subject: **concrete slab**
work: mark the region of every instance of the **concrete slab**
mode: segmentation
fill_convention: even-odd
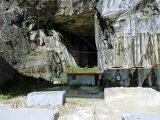
[[[49,91],[44,92],[33,92],[28,94],[27,96],[27,100],[26,105],[27,107],[40,106],[52,106],[63,105],[65,102],[66,97],[64,96],[66,96],[66,92],[64,91]]]
[[[122,116],[122,120],[160,120],[160,114],[125,114]]]
[[[8,108],[0,107],[0,120],[56,120],[58,117],[58,112],[54,110],[51,110],[43,108],[19,108],[21,109]]]

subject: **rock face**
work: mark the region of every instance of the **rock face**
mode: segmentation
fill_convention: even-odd
[[[15,6],[11,6],[9,7],[5,5],[1,4],[1,6],[8,7],[6,11],[2,12],[0,15],[0,43],[1,41],[0,48],[0,54],[4,59],[5,57],[6,61],[12,65],[13,65],[14,68],[18,68],[18,65],[22,62],[21,60],[24,55],[25,54],[27,53],[29,49],[28,42],[25,38],[22,32],[23,32],[17,23],[19,19],[21,13],[19,8]]]
[[[94,19],[92,19],[94,16],[93,10],[95,6],[96,1],[94,0],[89,1],[89,0],[83,1],[85,0],[61,0],[63,1],[55,0],[43,0],[39,1],[35,0],[23,1],[19,0],[5,1],[5,0],[0,2],[0,48],[0,55],[8,65],[10,65],[11,69],[5,65],[1,65],[0,70],[0,74],[4,74],[2,73],[5,72],[4,76],[8,75],[8,77],[2,77],[0,81],[6,81],[14,78],[14,74],[8,74],[16,72],[15,70],[25,75],[37,78],[40,78],[51,81],[53,74],[55,74],[55,69],[59,68],[61,72],[65,70],[68,65],[78,65],[73,57],[68,50],[65,44],[66,38],[60,33],[73,34],[77,34],[74,29],[79,29],[78,33],[79,34],[84,34],[84,36],[94,36],[94,29],[93,25],[94,23]],[[82,26],[83,24],[83,29],[80,29]],[[78,15],[79,19],[76,19]],[[90,33],[87,32],[90,31]]]
[[[143,86],[145,82],[151,86],[152,84],[159,85],[159,78],[157,70],[160,70],[152,67],[160,65],[160,55],[159,24],[160,26],[159,17],[159,1],[135,0],[127,0],[123,1],[115,0],[91,0],[32,0],[25,1],[19,0],[13,0],[8,2],[2,0],[0,4],[0,12],[1,10],[0,19],[0,56],[16,70],[25,75],[43,79],[51,81],[51,79],[56,68],[60,69],[60,72],[65,70],[68,65],[80,65],[84,67],[97,65],[96,59],[98,55],[98,66],[110,76],[105,78],[113,81],[118,80],[122,86],[130,86],[134,79],[139,86]],[[95,46],[94,36],[96,41],[96,49]],[[87,52],[93,53],[94,55],[86,53]],[[95,16],[95,7],[97,11]],[[116,68],[116,70],[112,70],[112,68]],[[1,67],[0,69],[6,69]]]
[[[10,4],[8,3],[1,3],[0,6],[0,45],[0,59],[1,63],[0,68],[0,75],[2,76],[0,80],[0,84],[8,80],[10,80],[14,78],[14,76],[15,70],[13,69],[19,70],[21,64],[25,55],[29,51],[28,40],[24,38],[23,32],[17,23],[19,22],[19,18],[21,13],[20,9],[16,6],[10,6]]]
[[[112,1],[106,0],[101,0],[99,3],[98,7],[99,13],[104,19],[102,20],[106,21],[106,25],[110,25],[108,27],[103,24],[101,19],[97,21],[97,27],[96,32],[98,32],[99,38],[97,35],[97,46],[99,50],[100,59],[99,60],[99,65],[104,68],[103,69],[115,67],[113,66],[121,66],[127,68],[133,67],[136,66],[152,66],[160,63],[159,48],[160,50],[159,35],[159,10],[158,5],[159,7],[159,2],[154,2],[142,0],[127,0],[120,2],[121,1],[111,0]],[[100,29],[98,25],[102,26]],[[101,57],[103,55],[106,57]]]
[[[35,78],[42,78],[49,81],[53,82],[52,77],[54,76],[55,72],[55,68],[59,69],[61,73],[62,72],[66,69],[66,66],[71,65],[76,65],[76,63],[75,61],[65,46],[61,41],[60,34],[53,30],[49,32],[51,32],[51,36],[46,36],[42,29],[41,31],[39,31],[39,46],[33,51],[26,55],[24,62],[24,63],[21,68],[21,73],[25,74],[23,75],[31,76]],[[35,40],[38,33],[38,32],[32,32],[36,34],[35,35],[33,34],[30,39],[31,39]]]
[[[159,29],[159,22],[160,18],[159,13],[160,12],[159,7],[159,1],[133,0],[135,1],[129,0],[120,1],[118,0],[100,0],[97,6],[98,11],[96,17],[95,16],[96,21],[95,25],[96,43],[98,51],[98,64],[101,69],[104,70],[115,68],[118,68],[121,72],[121,69],[128,69],[128,74],[127,81],[130,81],[130,79],[141,79],[141,82],[137,82],[140,86],[144,83],[144,79],[150,79],[149,76],[156,77],[153,71],[151,75],[148,74],[154,70],[150,69],[147,73],[148,68],[151,68],[160,64],[160,53],[159,48],[160,50]],[[133,77],[132,70],[133,67],[137,68],[138,72],[140,76]],[[139,70],[138,67],[148,67],[144,70]],[[119,81],[125,80],[124,78]],[[123,76],[121,74],[121,79]],[[145,74],[142,73],[145,71]]]

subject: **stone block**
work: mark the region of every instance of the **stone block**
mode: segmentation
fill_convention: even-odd
[[[107,104],[107,105],[113,109],[119,109],[123,111],[129,110],[133,111],[132,110],[136,111],[137,110],[142,110],[142,109],[146,110],[151,109],[151,108],[155,110],[159,110],[160,104],[159,105],[160,97],[160,93],[158,91],[154,90],[151,88],[143,88],[139,87],[135,88],[128,88],[120,87],[118,88],[106,88],[104,91],[104,95],[105,101]]]
[[[44,108],[19,108],[21,109],[8,108],[0,107],[0,120],[56,120],[58,117],[58,111],[46,109]]]
[[[122,120],[160,120],[160,114],[125,114],[123,115],[122,116]]]
[[[65,98],[66,92],[64,91],[46,91],[44,92],[33,92],[28,94],[27,97],[26,105],[27,107],[40,106],[52,106],[63,105],[65,102]]]

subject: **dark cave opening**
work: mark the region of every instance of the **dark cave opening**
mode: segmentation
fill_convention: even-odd
[[[67,48],[71,54],[74,58],[78,66],[83,67],[92,67],[97,66],[97,51],[95,42],[95,38],[93,36],[89,36],[85,37],[87,36],[84,37],[76,35],[70,35],[70,38],[67,40],[65,40],[65,45],[66,43]]]

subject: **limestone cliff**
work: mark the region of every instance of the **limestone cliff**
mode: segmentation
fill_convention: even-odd
[[[98,8],[101,13],[101,14],[106,21],[113,21],[110,25],[112,29],[108,29],[102,30],[104,39],[104,41],[103,38],[97,38],[97,41],[101,39],[103,42],[98,42],[99,44],[98,48],[100,49],[104,48],[106,56],[105,61],[101,61],[106,65],[103,67],[107,68],[106,67],[110,68],[116,66],[121,66],[127,68],[133,67],[136,66],[149,66],[149,67],[160,63],[159,48],[160,50],[159,35],[159,12],[160,14],[159,6],[159,2],[154,1],[136,0],[132,1],[132,0],[119,1],[113,0],[110,1],[106,0],[102,0],[99,4]],[[109,54],[113,57],[107,57],[107,54]],[[106,38],[105,39],[106,35],[110,36]],[[101,6],[100,3],[104,2]]]
[[[95,0],[8,0],[1,0],[0,3],[0,55],[6,64],[0,65],[0,74],[7,74],[11,77],[2,77],[0,84],[10,79],[14,79],[14,74],[16,71],[24,75],[25,75],[37,78],[42,78],[46,80],[51,80],[55,70],[58,66],[61,71],[64,71],[68,65],[77,65],[75,59],[67,48],[66,45],[67,36],[78,35],[89,36],[94,37],[94,14]],[[8,68],[9,65],[12,69]]]

